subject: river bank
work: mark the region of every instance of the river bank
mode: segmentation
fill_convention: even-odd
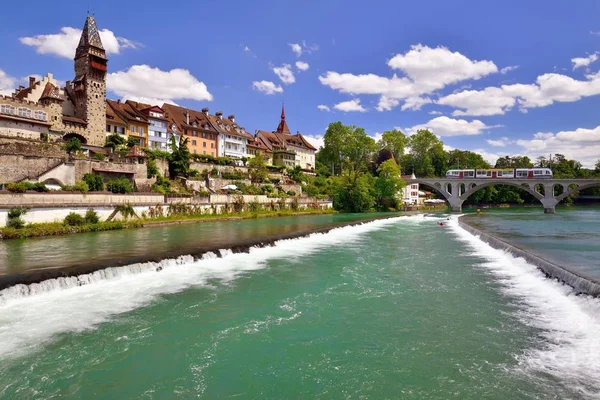
[[[509,252],[514,256],[522,258],[542,271],[548,278],[555,279],[572,287],[577,293],[581,293],[596,297],[600,297],[600,279],[582,273],[578,271],[574,271],[569,266],[563,265],[547,260],[530,249],[525,249],[489,233],[481,231],[469,220],[474,216],[460,216],[458,220],[459,225],[465,230],[489,245],[493,248]]]
[[[236,213],[218,214],[170,215],[153,218],[143,218],[114,221],[104,221],[95,223],[72,226],[59,222],[35,223],[26,225],[22,228],[5,227],[0,229],[0,240],[19,239],[66,235],[73,234],[150,227],[197,223],[215,221],[232,221],[237,220],[291,216],[330,214],[337,213],[332,209],[305,209],[301,211],[285,210],[277,210],[269,211],[265,210],[253,212],[248,211]]]
[[[85,243],[79,245],[84,246],[78,258],[73,257],[53,263],[45,257],[38,257],[19,270],[0,270],[0,290],[16,285],[29,285],[60,278],[75,277],[107,269],[137,264],[158,263],[162,260],[173,259],[186,255],[198,259],[209,253],[221,256],[224,248],[233,253],[249,252],[252,247],[270,247],[277,241],[308,236],[317,233],[323,234],[337,228],[358,225],[382,219],[387,219],[416,213],[380,213],[376,215],[365,214],[361,215],[340,215],[317,224],[313,222],[301,223],[302,219],[312,217],[304,212],[299,212],[303,216],[297,217],[268,218],[277,227],[266,230],[249,230],[244,234],[235,233],[238,223],[254,223],[255,218],[229,217],[219,220],[204,220],[205,224],[194,225],[192,220],[172,221],[163,221],[147,228],[150,235],[141,234],[140,239],[148,241],[148,247],[143,246],[135,251],[125,248],[121,251],[114,248],[108,253],[94,258],[93,253],[96,249],[85,248]],[[183,242],[167,240],[162,246],[153,245],[149,236],[164,237],[165,229],[185,230],[189,242]],[[41,238],[22,242],[23,244],[32,243],[31,251],[36,252],[38,248],[63,248],[73,242],[48,243],[45,247],[44,242],[53,238]],[[16,250],[7,252],[7,263],[11,261],[10,254],[17,254]],[[93,236],[82,235],[92,243],[97,243]],[[221,235],[214,229],[223,229],[230,231]],[[18,250],[21,258],[23,252],[27,252],[26,248]],[[327,218],[327,215],[315,215],[314,218]],[[195,240],[193,232],[202,232]],[[102,232],[107,236],[118,232]],[[30,257],[36,257],[34,253],[26,254]],[[116,243],[123,240],[116,238]],[[210,238],[203,235],[212,234]],[[137,244],[141,240],[134,239]],[[295,222],[290,224],[290,218]],[[281,222],[281,228],[276,222]]]

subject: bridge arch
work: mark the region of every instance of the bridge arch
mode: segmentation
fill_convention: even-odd
[[[575,182],[572,183],[567,186],[567,190],[564,189],[564,184],[563,187],[563,193],[560,195],[556,197],[557,202],[559,202],[563,200],[567,197],[580,191],[583,190],[595,187],[600,187],[600,181],[596,181],[598,182],[585,183],[580,185]],[[570,187],[574,185],[576,185],[576,187],[572,188]]]
[[[446,191],[446,184],[442,185],[442,182],[421,181],[417,179],[418,180],[412,180],[408,185],[416,183],[427,188],[436,193],[442,196],[445,201],[449,204],[452,194]]]
[[[480,190],[490,186],[499,185],[504,185],[514,187],[522,190],[530,194],[537,199],[541,201],[544,197],[543,195],[532,189],[528,186],[513,181],[507,180],[495,180],[487,181],[482,182],[471,188],[460,196],[461,200],[463,201],[467,200],[470,196]]]

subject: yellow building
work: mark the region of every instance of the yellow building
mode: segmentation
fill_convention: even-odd
[[[107,117],[106,126],[107,124],[107,136],[108,134],[109,125],[113,133],[123,134],[128,138],[133,138],[138,141],[139,145],[143,147],[148,146],[148,132],[149,122],[146,116],[127,103],[119,101],[107,100]],[[124,132],[121,131],[124,126]]]

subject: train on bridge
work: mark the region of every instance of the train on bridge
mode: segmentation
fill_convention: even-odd
[[[467,179],[544,179],[553,177],[552,170],[548,168],[517,168],[515,169],[459,169],[447,170],[446,178]]]

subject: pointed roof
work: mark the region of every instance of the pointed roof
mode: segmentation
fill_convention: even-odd
[[[284,105],[282,104],[281,120],[277,128],[276,132],[279,133],[291,134],[291,132],[285,120],[285,114]]]
[[[91,46],[104,51],[104,49],[99,33],[96,22],[93,16],[88,15],[82,31],[81,37],[76,51],[76,58],[83,53],[87,53],[88,48]]]

